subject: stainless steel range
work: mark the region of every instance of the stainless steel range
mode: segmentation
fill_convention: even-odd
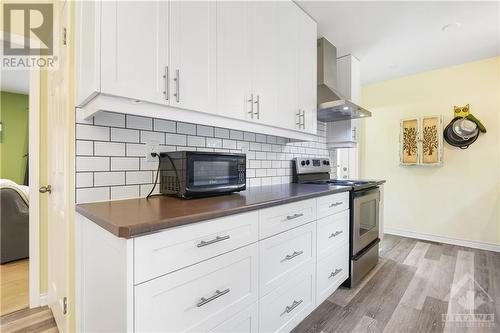
[[[294,158],[294,183],[343,185],[351,187],[350,198],[350,275],[348,280],[343,284],[349,288],[356,286],[365,275],[378,263],[379,243],[379,206],[380,198],[379,181],[363,180],[330,179],[330,162],[328,158]]]

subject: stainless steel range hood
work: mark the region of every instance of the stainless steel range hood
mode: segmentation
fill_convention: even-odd
[[[337,84],[337,54],[336,47],[323,37],[317,40],[317,100],[318,104],[317,115],[318,120],[326,122],[330,122],[367,117],[371,117],[371,112],[367,110],[347,99],[336,90]]]

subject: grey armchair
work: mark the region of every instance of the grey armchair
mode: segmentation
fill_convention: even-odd
[[[19,194],[14,189],[8,188],[0,188],[0,263],[3,264],[12,261],[22,259],[29,257],[29,209],[28,205]]]

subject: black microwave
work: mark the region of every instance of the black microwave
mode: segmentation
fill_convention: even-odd
[[[190,198],[225,194],[238,191],[242,191],[246,189],[246,154],[238,154],[185,151],[163,153],[160,154],[160,191],[162,194],[173,195],[184,198]]]

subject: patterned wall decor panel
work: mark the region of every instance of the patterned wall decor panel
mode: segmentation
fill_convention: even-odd
[[[442,116],[427,116],[422,118],[405,119],[401,121],[400,142],[400,161],[401,165],[417,165],[438,166],[442,165],[443,138],[442,131]]]

